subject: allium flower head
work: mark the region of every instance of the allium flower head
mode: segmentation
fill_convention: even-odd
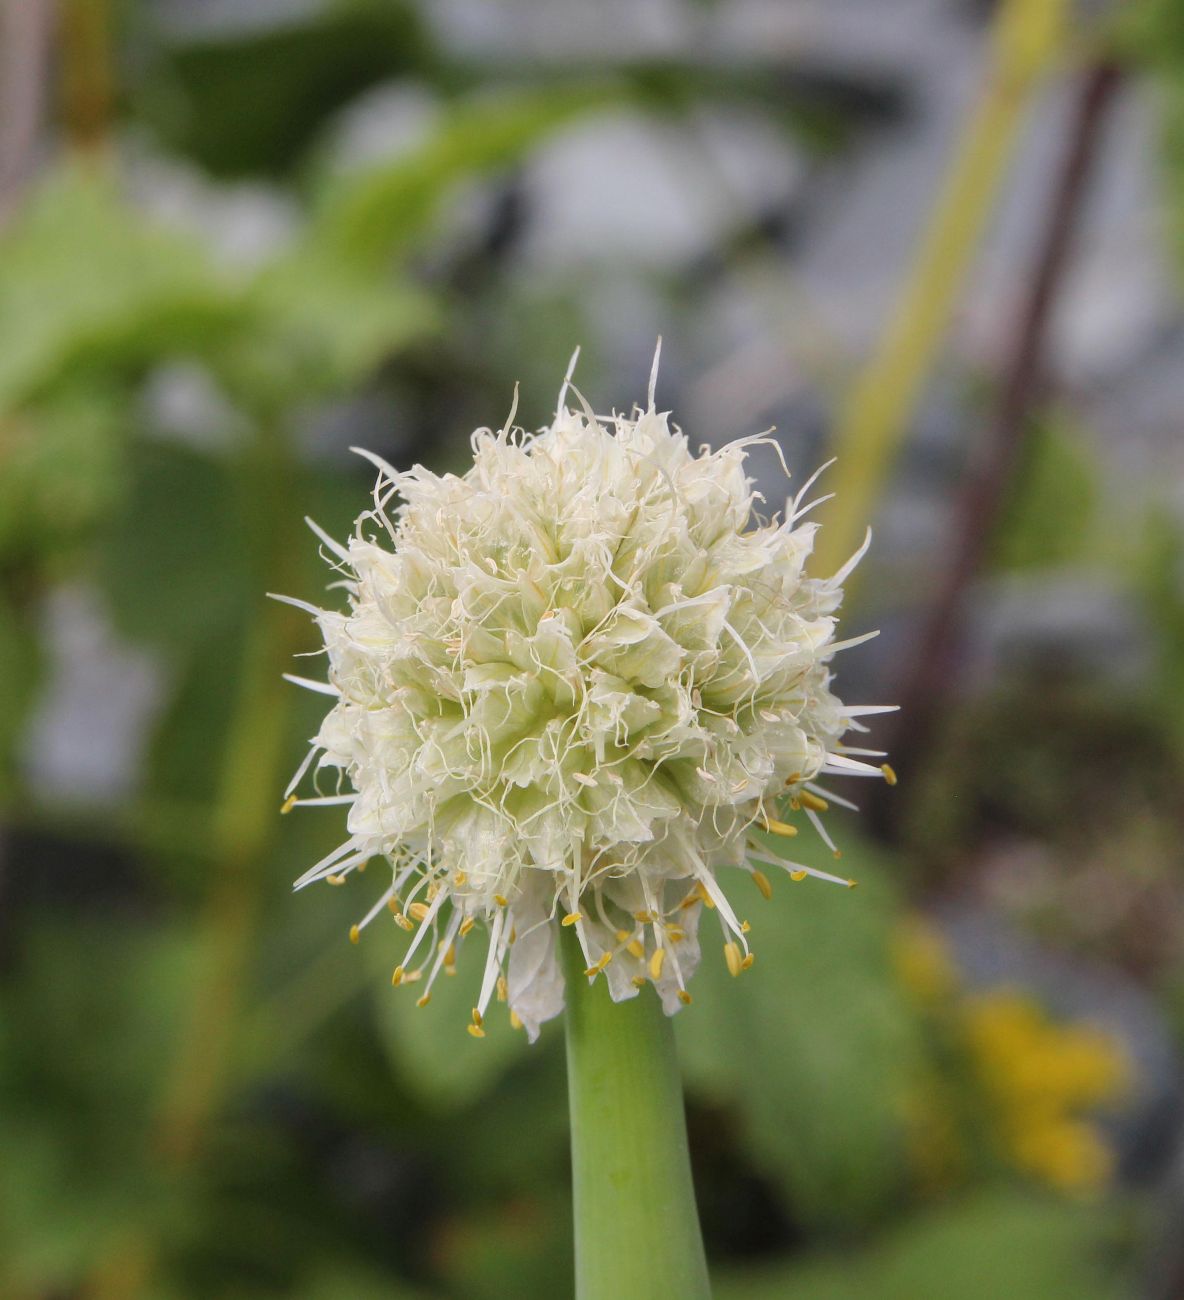
[[[531,1037],[565,1005],[559,931],[574,929],[591,979],[603,977],[616,1001],[653,982],[669,1014],[691,999],[686,987],[699,962],[701,913],[715,911],[731,973],[751,965],[747,931],[723,888],[728,869],[751,874],[764,894],[770,887],[748,845],[754,827],[789,837],[801,812],[831,844],[819,815],[832,797],[815,780],[833,774],[891,775],[838,743],[857,715],[880,709],[845,707],[830,690],[836,624],[844,571],[826,580],[805,576],[814,530],[799,492],[778,522],[754,522],[755,495],[744,468],[748,440],[697,454],[654,404],[610,419],[567,406],[567,382],[553,423],[533,435],[507,425],[473,434],[474,465],[463,475],[397,471],[379,459],[374,501],[345,547],[317,531],[343,577],[347,608],[337,612],[313,608],[328,655],[328,685],[293,678],[336,699],[288,793],[310,767],[339,769],[339,793],[286,803],[348,804],[348,839],[297,882],[339,881],[377,856],[390,862],[394,879],[350,936],[386,912],[411,936],[392,981],[419,984],[423,1003],[441,969],[451,971],[467,943],[483,945],[484,969],[469,1031],[480,1037],[487,1007],[496,994]],[[845,880],[778,858],[791,876]]]

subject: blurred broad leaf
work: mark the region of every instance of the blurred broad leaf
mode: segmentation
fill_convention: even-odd
[[[266,340],[282,358],[280,377],[285,386],[284,396],[290,401],[294,391],[339,390],[359,381],[395,350],[426,335],[440,324],[440,313],[433,299],[405,284],[387,283],[356,271],[314,243],[264,269],[252,290],[251,301],[259,311]]]
[[[123,489],[126,407],[112,384],[86,380],[59,384],[35,405],[0,416],[0,558],[10,563],[37,562],[77,545],[118,500]]]
[[[156,132],[170,150],[187,155],[216,176],[279,175],[294,168],[330,114],[377,82],[430,67],[434,59],[414,6],[401,0],[337,0],[333,4],[301,5],[301,11],[250,23],[192,24],[192,30],[157,39],[157,48],[131,98],[137,118]]]
[[[1103,1208],[999,1192],[981,1194],[973,1200],[929,1213],[904,1225],[878,1246],[842,1259],[811,1260],[719,1278],[716,1289],[717,1300],[876,1300],[919,1300],[923,1297],[955,1297],[960,1300],[1043,1300],[1056,1296],[1071,1296],[1076,1300],[1110,1300],[1117,1292],[1107,1236],[1115,1238],[1112,1213]]]
[[[1100,494],[1097,470],[1084,443],[1066,421],[1051,413],[1038,419],[1025,448],[1023,465],[1015,477],[1011,498],[995,531],[994,564],[1003,569],[1046,568],[1081,561],[1088,545]]]
[[[104,177],[64,167],[43,182],[0,242],[0,410],[12,407],[93,366],[132,367],[171,351],[199,350],[213,338],[223,345],[243,320],[243,307],[236,292],[214,271],[200,244],[146,222],[120,199]]]
[[[864,846],[847,843],[847,862],[858,863],[861,887],[855,892],[810,879],[797,884],[770,869],[775,896],[767,904],[742,876],[728,891],[740,917],[750,917],[756,964],[738,979],[729,978],[710,912],[700,920],[704,959],[692,985],[694,1004],[675,1019],[688,1086],[709,1100],[735,1108],[748,1157],[785,1193],[798,1217],[818,1227],[849,1230],[890,1210],[903,1180],[901,1109],[920,1055],[920,1030],[891,972],[888,946],[898,902],[886,877],[889,866]]]
[[[612,92],[600,86],[577,87],[481,98],[457,104],[447,110],[439,126],[414,151],[395,160],[332,179],[325,184],[310,237],[314,244],[331,251],[342,263],[362,269],[380,267],[393,255],[406,251],[415,238],[425,235],[453,185],[515,163],[550,131],[579,114],[606,102]]]
[[[132,1222],[161,1223],[175,1211],[174,1197],[161,1195],[156,1180],[145,1178],[141,1157],[145,1123],[173,1048],[175,1029],[191,977],[190,948],[185,936],[173,928],[127,923],[109,913],[98,921],[42,917],[24,933],[17,967],[5,984],[0,1021],[0,1159],[0,1293],[13,1296],[32,1286],[39,1293],[65,1288]]]
[[[120,631],[131,639],[186,653],[217,635],[239,616],[252,596],[261,602],[265,593],[250,591],[247,542],[235,491],[234,464],[220,461],[179,445],[144,441],[132,452],[130,497],[111,523],[102,542],[99,567],[110,608]]]
[[[427,1108],[454,1109],[474,1100],[493,1085],[526,1048],[525,1035],[511,1028],[505,1007],[494,1002],[486,1018],[486,1038],[477,1041],[467,1033],[481,978],[483,954],[479,934],[475,933],[460,954],[457,975],[440,974],[433,986],[431,1004],[422,1008],[415,1005],[422,984],[390,988],[390,976],[411,937],[395,927],[385,910],[362,935],[361,941],[371,961],[376,981],[380,981],[375,1005],[382,1043],[388,1052],[392,1068],[403,1085]],[[425,957],[433,956],[431,947],[420,948]]]

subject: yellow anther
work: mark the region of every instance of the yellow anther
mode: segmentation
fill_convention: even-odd
[[[358,864],[356,868],[357,872],[360,874],[364,873],[368,864],[368,860],[364,860]]]
[[[340,886],[346,884],[346,877],[343,875],[334,875],[332,874],[325,877],[327,883],[332,886]]]
[[[402,913],[396,913],[394,917],[395,923],[402,929],[406,931],[410,931],[414,929],[413,923],[409,920],[407,916]]]
[[[751,968],[755,960],[755,953],[751,952],[746,954],[740,964],[740,969],[746,971]]]
[[[426,892],[426,896],[429,901],[433,901],[438,895],[440,891],[439,885],[433,881],[427,887]]]
[[[632,978],[632,984],[637,988],[643,988],[648,981],[643,975],[637,975]]]
[[[454,884],[459,888],[464,886],[467,882],[468,877],[466,872],[462,870],[457,870],[454,874]]]
[[[640,911],[633,914],[637,922],[644,925],[653,923],[655,918],[651,912],[647,911]]]
[[[356,923],[350,927],[349,934],[349,939],[352,944],[358,944],[360,940],[360,928]]]
[[[627,952],[636,959],[640,959],[644,958],[645,952],[643,945],[639,940],[635,939],[629,942],[626,947]]]
[[[739,975],[741,968],[741,951],[735,942],[730,941],[724,944],[724,953],[728,971],[734,977]]]
[[[596,964],[599,970],[603,970],[612,962],[614,955],[612,951],[606,951],[601,956]]]
[[[503,975],[498,977],[496,988],[496,992],[497,1000],[503,1003],[507,1001],[508,995],[508,983],[506,977]]]
[[[510,1022],[513,1028],[520,1031],[523,1027],[523,1023],[517,1012],[511,1009],[509,1014]]]
[[[468,1034],[477,1039],[483,1039],[486,1035],[484,1029],[475,1023],[472,1023],[466,1026]]]
[[[789,775],[786,780],[786,787],[794,784],[801,780],[802,774],[801,772],[794,772]]]
[[[517,936],[517,932],[516,927],[511,927],[508,943],[512,946],[516,942]]]
[[[431,997],[430,991],[426,991],[416,1002],[417,1007],[426,1007],[430,1001]]]
[[[792,881],[796,882],[800,882],[806,879],[808,872],[804,870],[796,870],[789,873]]]
[[[657,948],[652,955],[649,962],[649,972],[652,979],[656,981],[660,978],[666,954],[664,948]]]
[[[769,831],[780,836],[787,837],[792,837],[797,835],[798,831],[796,827],[790,824],[774,819],[767,817],[763,819],[765,828]]]
[[[466,917],[460,924],[458,932],[461,937],[467,936],[475,926],[475,919],[472,917]]]
[[[478,1008],[474,1007],[472,1010],[471,1015],[472,1021],[475,1026],[480,1027],[483,1025],[483,1018],[482,1014]]]
[[[583,919],[581,912],[570,912],[562,918],[561,925],[565,927],[569,927],[574,925]]]
[[[697,886],[684,898],[680,904],[680,909],[686,909],[691,907],[702,901],[702,896]]]
[[[858,887],[858,881],[854,880],[848,880],[846,883],[848,888],[851,889]]]
[[[508,906],[508,900],[504,895],[498,894],[494,894],[494,902],[500,907],[504,907]]]
[[[704,905],[710,910],[715,909],[715,902],[704,884],[700,883],[699,888],[700,897]]]
[[[829,805],[826,800],[816,795],[809,791],[803,790],[798,793],[797,797],[803,807],[818,812],[824,812],[829,809]]]
[[[796,796],[792,798],[791,797],[789,805],[792,811],[800,811],[802,806],[800,800]]]
[[[750,932],[751,927],[750,923],[745,920],[741,922],[741,932],[746,934]]]
[[[449,944],[444,953],[443,963],[446,969],[455,967],[456,959],[456,949],[454,944]]]
[[[601,973],[601,969],[597,964],[584,968],[584,975],[590,979],[594,979],[597,975]]]
[[[422,923],[429,916],[430,909],[427,904],[419,901],[410,904],[407,910],[408,915],[416,921]]]
[[[667,929],[667,936],[671,942],[678,943],[684,941],[686,937],[686,933],[680,926],[669,926]]]
[[[691,994],[684,989],[680,989],[677,994],[678,1000],[684,1005],[690,1006],[693,1000]]]
[[[391,981],[393,987],[397,987],[403,982],[405,973],[403,965],[399,965],[394,968]]]
[[[753,870],[752,875],[754,882],[764,898],[768,900],[772,898],[772,886],[767,876],[759,870]]]
[[[392,895],[387,902],[388,910],[395,915],[399,914],[401,905],[400,901],[396,895]]]
[[[898,780],[897,775],[894,770],[887,762],[882,764],[880,769],[888,786],[895,786]]]
[[[281,816],[289,813],[298,802],[298,797],[294,794],[285,799],[281,806],[280,810]]]
[[[403,978],[403,983],[418,983],[422,978],[422,970],[416,969],[410,971],[406,971]]]
[[[841,850],[835,849],[832,854],[833,859],[837,861],[842,859],[843,854]]]
[[[630,932],[623,929],[618,929],[616,932],[616,941],[623,944],[628,940]]]

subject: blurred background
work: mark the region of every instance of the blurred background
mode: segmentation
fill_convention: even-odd
[[[347,449],[361,443],[401,466],[463,467],[472,429],[502,423],[519,380],[523,425],[545,422],[574,346],[583,346],[577,382],[598,411],[642,401],[656,336],[665,338],[658,397],[698,445],[775,428],[797,483],[831,456],[817,573],[836,569],[874,523],[877,542],[851,584],[843,633],[883,632],[837,665],[843,699],[905,705],[875,728],[901,778],[834,826],[858,892],[808,882],[737,900],[759,939],[760,963],[739,983],[709,953],[679,1030],[698,1192],[720,1300],[1184,1296],[1184,853],[1184,9],[1168,0],[608,0],[586,5],[525,0],[0,0],[0,1294],[12,1300],[242,1298],[469,1300],[570,1295],[570,1213],[562,1027],[552,1022],[534,1049],[500,1023],[479,1043],[464,1033],[474,970],[441,982],[428,1012],[388,986],[398,935],[345,936],[372,899],[371,882],[292,896],[290,881],[342,838],[339,809],[278,814],[283,790],[324,710],[279,677],[318,642],[307,619],[263,593],[332,600],[305,514],[339,537],[366,505],[373,471]],[[775,456],[752,462],[772,509],[787,493]]]

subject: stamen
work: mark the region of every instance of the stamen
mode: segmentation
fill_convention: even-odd
[[[758,889],[764,898],[769,901],[772,897],[772,886],[767,876],[759,870],[752,871],[752,878]]]
[[[581,912],[571,912],[564,916],[561,922],[561,926],[568,927],[574,925],[584,918]]]
[[[897,775],[892,767],[886,762],[881,764],[881,771],[888,786],[895,786],[898,780]]]
[[[664,948],[659,947],[655,950],[650,959],[648,968],[651,978],[655,981],[660,979],[663,966],[666,954]]]
[[[739,947],[734,941],[728,941],[724,946],[725,959],[729,973],[734,977],[739,975],[742,968],[742,959]]]

